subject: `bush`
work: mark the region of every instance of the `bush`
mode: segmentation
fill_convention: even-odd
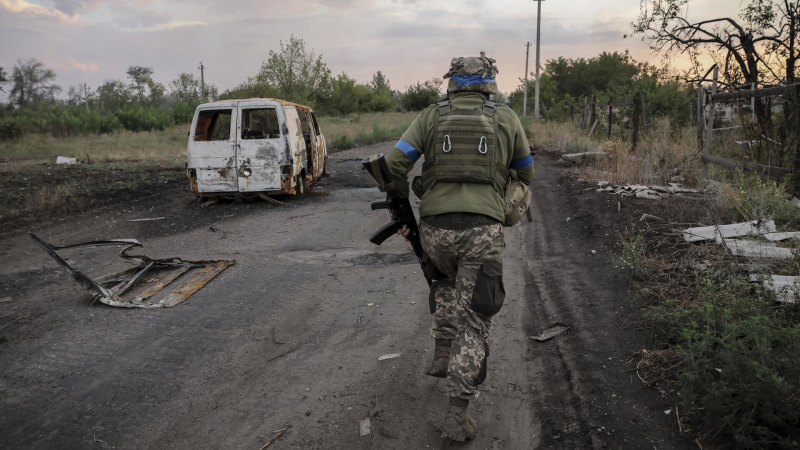
[[[719,272],[715,275],[700,276],[696,282],[701,296],[700,303],[684,309],[670,303],[651,309],[646,315],[654,321],[654,334],[662,345],[674,351],[680,364],[678,376],[683,411],[690,412],[706,434],[717,435],[728,434],[733,437],[738,448],[794,448],[792,441],[800,438],[800,363],[800,326],[786,309],[774,309],[774,294],[750,283],[748,276]]]
[[[162,130],[174,124],[174,119],[172,115],[169,111],[157,108],[139,106],[117,112],[116,115],[119,120],[126,129],[132,131],[143,131]]]

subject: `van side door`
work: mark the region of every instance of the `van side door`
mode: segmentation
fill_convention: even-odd
[[[284,106],[285,119],[285,123],[287,127],[287,139],[289,144],[293,162],[293,177],[301,173],[306,166],[307,159],[306,146],[302,131],[302,127],[297,109],[293,106]]]
[[[197,187],[200,193],[228,192],[239,191],[236,170],[236,106],[221,106],[220,107],[199,109],[195,115],[187,153],[187,168],[196,170]]]
[[[256,192],[281,190],[281,166],[288,163],[286,159],[286,144],[281,135],[279,113],[277,106],[270,105],[264,106],[245,106],[240,102],[238,128],[237,158],[238,178],[238,187],[240,192]]]

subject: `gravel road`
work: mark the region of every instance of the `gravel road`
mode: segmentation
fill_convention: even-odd
[[[359,160],[372,153],[389,151],[391,143],[335,153],[329,162],[330,176],[303,198],[287,198],[283,208],[260,202],[199,207],[188,193],[188,186],[77,217],[56,220],[33,231],[56,244],[103,238],[139,238],[150,257],[180,256],[189,259],[234,259],[238,262],[181,305],[166,310],[125,310],[97,304],[21,231],[0,237],[0,298],[11,297],[11,302],[0,303],[0,326],[18,319],[0,331],[0,449],[259,449],[283,430],[268,449],[415,449],[438,448],[497,449],[673,449],[690,448],[678,433],[676,419],[624,364],[647,337],[641,302],[629,289],[627,278],[611,263],[615,228],[635,214],[635,203],[616,204],[618,199],[584,191],[546,156],[537,161],[537,178],[532,187],[534,222],[507,229],[505,265],[506,304],[494,321],[487,382],[472,409],[480,427],[477,441],[463,445],[444,444],[437,431],[446,410],[445,382],[422,374],[432,354],[426,284],[406,242],[395,238],[378,247],[368,243],[368,235],[388,219],[385,211],[370,211],[368,203],[382,196],[360,169]],[[74,254],[89,272],[102,273],[114,260],[113,252]],[[571,326],[570,332],[543,343],[528,338],[559,322]],[[371,436],[359,436],[359,422],[371,416]],[[166,217],[157,221],[128,223],[128,219]],[[400,353],[400,358],[378,361],[380,355]]]

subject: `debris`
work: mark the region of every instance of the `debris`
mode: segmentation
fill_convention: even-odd
[[[666,220],[660,217],[648,214],[644,213],[646,214],[643,214],[639,221],[641,222],[649,220],[652,221],[662,221]]]
[[[259,193],[258,196],[262,199],[270,203],[272,203],[279,206],[283,206],[285,204],[284,203],[270,197],[263,193]]]
[[[756,235],[776,232],[775,222],[771,220],[764,222],[757,221],[716,226],[696,227],[687,229],[683,231],[683,237],[688,242],[694,242],[708,240],[716,240],[718,244],[724,239],[752,235]]]
[[[0,331],[1,330],[5,328],[18,321],[22,316],[20,315],[15,319],[11,321],[0,327]]]
[[[378,358],[379,361],[389,360],[390,359],[394,359],[400,357],[401,355],[400,353],[396,353],[394,354],[389,354],[383,355]]]
[[[258,450],[264,450],[277,440],[283,437],[284,434],[286,430],[285,428],[283,429],[274,431],[274,436]]]
[[[376,395],[376,399],[372,401],[373,405],[369,412],[369,417],[377,417],[381,415],[382,411],[382,409],[380,405],[378,396]]]
[[[360,437],[363,437],[371,435],[371,423],[369,418],[359,421]]]
[[[7,297],[0,298],[0,303],[8,303],[12,301],[13,300],[12,298],[7,296]]]
[[[127,221],[129,222],[135,222],[152,221],[156,221],[165,219],[167,217],[159,217],[155,218],[151,218],[133,219]]]
[[[77,164],[77,159],[73,157],[71,157],[57,156],[56,160],[56,164],[61,165],[72,165]]]
[[[591,250],[591,252],[594,256],[595,255],[597,254],[596,250]]]
[[[152,259],[144,255],[128,255],[131,249],[144,246],[135,239],[119,239],[94,241],[64,246],[53,246],[34,234],[29,232],[32,239],[78,282],[82,286],[93,295],[94,299],[111,306],[134,308],[151,308],[172,307],[184,301],[228,267],[235,264],[235,261],[220,260],[200,261],[188,261],[178,258]],[[139,264],[121,272],[103,277],[96,281],[75,269],[60,256],[56,251],[67,249],[97,247],[102,246],[121,246],[125,247],[118,253],[120,257]],[[140,285],[136,283],[144,278],[145,273],[159,271],[171,270],[158,283],[142,291],[132,298],[122,298],[123,294]],[[178,279],[187,280],[159,299],[155,297],[166,287]]]
[[[210,226],[208,230],[212,232],[216,232],[219,230],[216,227],[212,226]]]
[[[605,192],[626,197],[631,197],[658,200],[668,198],[677,194],[702,194],[699,191],[680,187],[680,185],[675,183],[671,183],[666,187],[654,185],[655,186],[635,185],[611,185],[607,182],[599,182],[597,192]]]
[[[668,415],[671,414],[672,410],[671,409],[669,410],[665,410],[664,413]]]
[[[561,157],[562,160],[570,162],[579,165],[583,163],[585,159],[589,160],[590,159],[609,156],[610,154],[606,152],[586,152],[582,153],[563,154]]]
[[[566,218],[566,222],[568,222],[572,219],[569,217],[568,217]]]
[[[775,243],[743,240],[725,239],[725,244],[734,256],[783,259],[792,259],[794,256],[794,249],[779,247]]]
[[[217,199],[219,198],[213,198],[208,200],[201,205],[203,207],[208,207],[217,204],[219,200]]]
[[[762,280],[765,287],[777,293],[777,302],[793,304],[797,303],[798,299],[797,295],[800,291],[797,284],[800,283],[800,277],[792,276],[788,276],[774,275],[767,277],[752,275],[750,277],[751,282],[758,282]]]
[[[562,334],[570,329],[570,327],[565,325],[558,324],[542,332],[538,335],[529,337],[532,339],[537,341],[542,342],[546,341],[561,334]]]
[[[800,232],[774,232],[772,233],[764,233],[763,237],[770,241],[774,242],[787,240],[792,239],[800,239]]]

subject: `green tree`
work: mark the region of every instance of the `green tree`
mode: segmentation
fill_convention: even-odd
[[[407,92],[403,95],[402,102],[403,107],[409,111],[419,111],[437,102],[440,96],[440,90],[443,82],[440,78],[435,78],[421,83],[418,82],[408,87]]]
[[[61,91],[61,87],[55,84],[56,74],[52,69],[46,69],[44,63],[35,58],[30,58],[26,60],[19,59],[13,70],[12,77],[12,88],[10,94],[11,100],[20,107],[30,107],[46,100],[53,101],[57,93]]]
[[[288,42],[280,41],[280,52],[270,51],[268,60],[263,64],[260,72],[257,77],[258,82],[272,87],[279,96],[284,99],[301,103],[313,103],[319,92],[324,91],[330,80],[331,74],[330,70],[322,60],[322,55],[316,55],[313,49],[309,52],[305,49],[305,41],[292,35]]]
[[[101,111],[108,112],[112,112],[122,110],[134,101],[134,93],[129,85],[119,80],[108,80],[96,89],[97,98],[100,103]]]
[[[4,69],[0,66],[0,92],[4,92],[3,85],[9,82],[8,76]]]
[[[195,78],[193,74],[189,73],[182,73],[170,83],[170,87],[176,95],[178,101],[193,103],[199,103],[201,100],[201,90],[200,81]]]
[[[140,66],[131,66],[127,69],[126,74],[131,81],[140,100],[145,96],[145,90],[150,80],[153,73],[153,69],[148,67]]]

